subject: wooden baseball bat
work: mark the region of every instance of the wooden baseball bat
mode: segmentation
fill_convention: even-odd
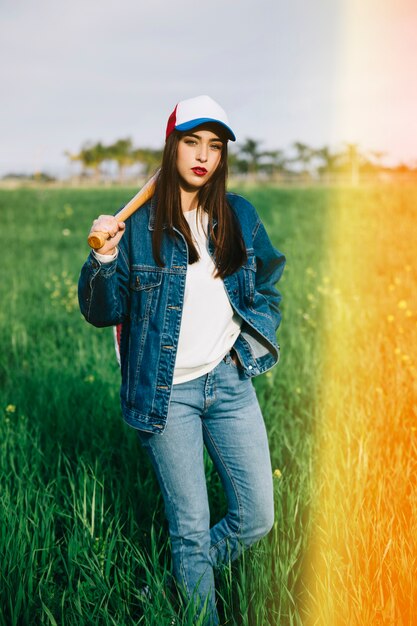
[[[129,217],[152,197],[155,191],[156,182],[159,170],[139,191],[114,217],[119,221],[124,221]],[[98,232],[92,232],[88,237],[88,245],[95,250],[99,249],[104,245],[106,240],[109,239],[109,233],[97,231]]]

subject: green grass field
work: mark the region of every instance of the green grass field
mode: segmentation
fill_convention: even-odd
[[[68,626],[95,625],[127,626],[133,624],[166,626],[177,612],[180,624],[192,624],[192,613],[184,606],[178,606],[168,587],[170,555],[167,529],[159,490],[148,459],[138,444],[135,434],[121,419],[118,399],[119,377],[111,329],[95,329],[84,321],[78,309],[76,289],[80,268],[88,253],[86,238],[92,219],[99,213],[113,212],[133,195],[134,189],[26,189],[0,192],[0,211],[3,235],[1,297],[0,411],[0,626],[55,624]],[[336,211],[330,189],[277,189],[261,187],[247,190],[244,195],[255,204],[275,245],[287,255],[288,264],[279,287],[283,295],[283,323],[279,333],[282,355],[280,365],[254,381],[266,421],[275,476],[276,521],[272,532],[230,567],[218,573],[219,608],[225,624],[249,626],[288,626],[304,624],[309,596],[305,575],[309,541],[314,525],[312,471],[316,457],[315,429],[320,411],[317,397],[322,369],[322,321],[326,314],[324,289],[328,275],[329,211]],[[218,478],[207,458],[207,472],[213,522],[223,515],[225,505]],[[140,588],[148,583],[153,597],[150,603],[141,597]],[[369,192],[370,204],[378,196]]]

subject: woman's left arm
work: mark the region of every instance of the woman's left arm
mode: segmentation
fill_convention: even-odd
[[[267,299],[271,313],[272,318],[277,329],[281,320],[281,314],[279,308],[279,304],[281,300],[281,294],[275,287],[283,272],[286,260],[284,255],[272,245],[266,230],[260,220],[255,227],[255,233],[253,237],[253,243],[257,264],[255,289],[259,292]]]

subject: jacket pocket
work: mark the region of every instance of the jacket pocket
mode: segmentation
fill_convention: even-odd
[[[131,299],[130,314],[132,320],[137,321],[148,319],[150,314],[162,281],[162,272],[157,270],[139,269],[132,269],[131,271],[129,284],[131,293],[130,295]]]

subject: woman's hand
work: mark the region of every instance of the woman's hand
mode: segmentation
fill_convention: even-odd
[[[96,251],[100,254],[106,254],[110,255],[115,253],[115,249],[122,237],[125,231],[125,223],[117,220],[114,216],[108,215],[100,215],[93,223],[90,231],[90,235],[94,232],[103,232],[109,234],[109,238],[101,248]]]

